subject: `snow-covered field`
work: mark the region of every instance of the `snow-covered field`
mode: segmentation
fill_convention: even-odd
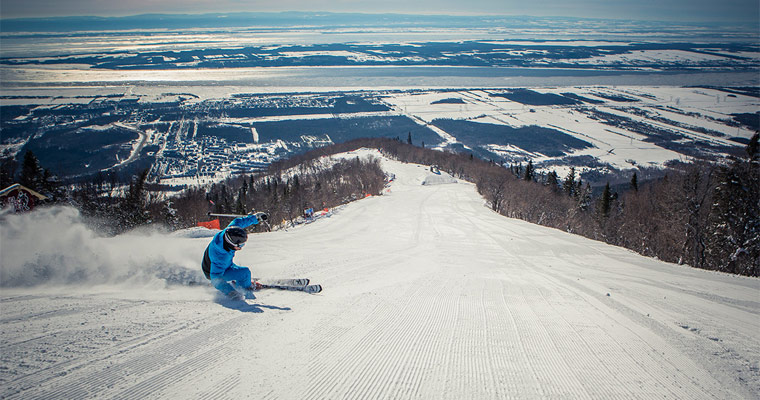
[[[256,277],[308,277],[324,286],[322,294],[264,291],[246,303],[224,302],[211,287],[165,283],[201,280],[199,263],[209,238],[199,229],[177,234],[137,232],[112,238],[99,238],[81,224],[71,209],[55,209],[28,215],[3,217],[0,317],[0,398],[165,398],[361,399],[608,398],[749,399],[760,397],[760,281],[664,263],[594,241],[492,214],[469,182],[421,185],[430,174],[428,167],[384,160],[384,167],[397,177],[386,195],[360,200],[313,224],[271,233],[254,235],[235,261],[251,267]]]
[[[553,129],[589,143],[591,147],[570,152],[569,157],[589,156],[602,163],[623,170],[638,166],[662,168],[668,161],[683,159],[687,157],[647,136],[619,126],[611,126],[594,117],[593,112],[603,112],[650,127],[655,127],[681,136],[683,141],[693,143],[695,148],[703,147],[705,143],[721,146],[741,148],[745,146],[735,138],[748,139],[754,134],[754,130],[744,126],[737,126],[732,120],[732,114],[757,112],[760,108],[760,101],[752,96],[728,93],[717,89],[705,88],[643,86],[601,86],[573,87],[562,86],[558,87],[530,88],[536,93],[553,95],[570,94],[605,103],[585,106],[547,105],[533,106],[494,96],[505,91],[500,89],[407,92],[383,98],[396,111],[408,116],[418,123],[431,127],[442,136],[444,146],[456,142],[455,133],[442,131],[431,123],[437,119],[454,119],[514,127],[538,126]],[[555,161],[559,158],[529,152],[514,146],[490,145],[489,150],[497,154],[511,156],[520,160],[532,159],[540,170],[543,163]],[[564,176],[569,168],[552,165],[547,169],[552,169]],[[443,100],[457,100],[459,103],[439,103]],[[625,98],[629,101],[616,101],[609,98]]]

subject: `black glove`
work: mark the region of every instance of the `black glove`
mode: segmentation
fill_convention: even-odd
[[[263,212],[256,212],[258,213],[254,214],[260,221],[267,221],[269,217],[267,213]]]

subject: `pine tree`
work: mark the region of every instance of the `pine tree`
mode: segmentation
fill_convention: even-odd
[[[579,177],[575,187],[574,196],[575,197],[577,198],[581,196],[582,195],[583,187],[583,183],[581,178]]]
[[[600,210],[603,217],[608,217],[611,209],[612,195],[610,187],[609,182],[607,182],[603,191],[602,196],[600,200]]]
[[[28,150],[25,154],[23,159],[21,173],[19,177],[19,183],[28,188],[37,191],[42,191],[43,175],[43,171],[37,158],[32,151]]]
[[[14,172],[17,167],[17,163],[14,158],[15,157],[10,156],[10,153],[7,149],[0,158],[0,189],[4,189],[14,183]]]
[[[563,188],[565,192],[568,196],[574,196],[575,192],[575,168],[571,167],[570,171],[565,179],[563,183]]]
[[[631,180],[631,188],[636,192],[638,192],[638,181],[637,174],[635,171],[634,173]]]
[[[559,182],[557,174],[553,169],[547,176],[547,180],[546,181],[548,186],[555,192],[559,190]]]
[[[246,210],[245,206],[246,202],[246,192],[244,188],[241,188],[239,192],[238,193],[237,199],[235,204],[234,213],[239,214],[246,214]]]
[[[223,213],[228,213],[232,211],[232,205],[231,194],[228,193],[227,186],[224,184],[221,185],[219,202],[217,202],[218,212]]]
[[[170,198],[164,203],[161,214],[163,218],[165,224],[172,230],[176,229],[179,225],[179,219],[177,214],[177,210],[174,207],[173,202]]]
[[[746,149],[746,153],[747,153],[750,161],[754,160],[760,156],[760,132],[756,132],[752,137]]]
[[[248,180],[244,177],[240,180],[242,181],[241,192],[242,195],[245,200],[245,196],[246,198],[248,193],[249,187]]]
[[[145,186],[149,170],[147,168],[131,181],[126,194],[119,207],[122,217],[121,229],[130,229],[149,222],[151,217],[147,211],[147,193]]]
[[[524,180],[529,181],[533,181],[534,179],[535,172],[534,171],[534,167],[531,159],[529,161],[526,167],[524,176]]]
[[[588,209],[591,204],[592,200],[592,189],[589,183],[586,183],[585,187],[578,186],[577,194],[578,202],[578,208],[584,211],[588,210]]]
[[[412,139],[411,132],[409,132],[408,135],[407,143],[410,145],[412,145],[413,144]]]

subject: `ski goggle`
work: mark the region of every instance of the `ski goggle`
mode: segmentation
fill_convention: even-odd
[[[235,243],[231,240],[230,239],[228,234],[227,236],[226,232],[224,236],[224,241],[228,244],[235,247],[240,248],[242,248],[245,244],[245,242],[243,242],[239,244]]]

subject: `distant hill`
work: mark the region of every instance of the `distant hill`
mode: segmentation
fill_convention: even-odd
[[[339,13],[319,12],[280,12],[258,13],[243,12],[239,13],[175,14],[145,14],[119,17],[81,16],[38,18],[2,18],[2,32],[60,32],[83,31],[104,31],[154,29],[223,28],[238,27],[281,27],[285,26],[316,27],[384,27],[403,26],[456,28],[465,27],[534,28],[538,25],[551,26],[558,28],[576,28],[579,22],[596,25],[609,26],[610,20],[586,18],[515,16],[490,15],[486,16],[396,14]],[[721,24],[651,21],[629,21],[623,22],[628,26],[635,26],[645,30],[656,29],[661,32],[686,27],[699,27],[714,30],[728,29],[753,31],[753,24],[725,26]]]

